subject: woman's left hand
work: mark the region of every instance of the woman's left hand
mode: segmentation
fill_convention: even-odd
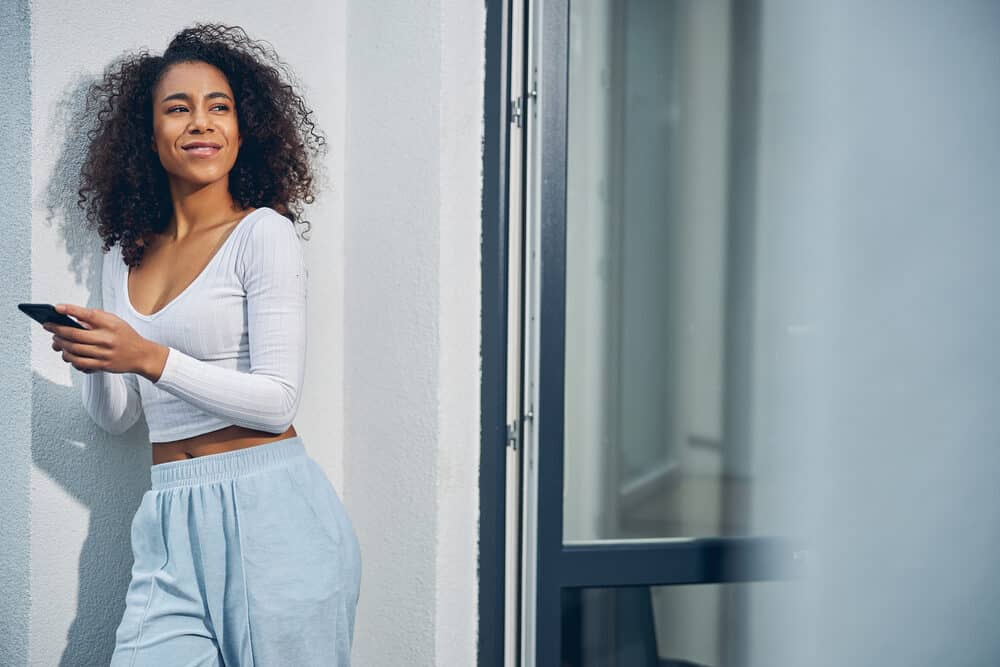
[[[112,313],[98,309],[86,308],[70,304],[55,304],[56,311],[72,316],[87,329],[82,329],[50,322],[43,325],[46,330],[54,333],[52,348],[62,351],[62,359],[84,373],[90,373],[98,370],[115,373],[137,373],[149,377],[154,373],[150,370],[161,358],[164,363],[167,348],[144,338],[126,322]],[[157,379],[163,366],[160,362],[159,371],[155,373]]]

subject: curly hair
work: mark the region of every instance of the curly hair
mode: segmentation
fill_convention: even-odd
[[[326,140],[309,116],[313,113],[294,89],[295,78],[267,42],[251,40],[242,27],[198,23],[175,34],[162,56],[149,55],[145,50],[123,54],[108,66],[102,78],[90,86],[86,99],[88,113],[99,108],[94,125],[86,134],[89,142],[83,164],[77,203],[103,240],[105,253],[117,242],[121,245],[123,258],[130,267],[138,265],[152,234],[164,232],[174,211],[166,173],[156,153],[150,150],[153,134],[153,90],[169,67],[180,62],[205,62],[223,71],[236,97],[237,117],[243,142],[229,177],[229,192],[240,208],[268,206],[296,222],[312,225],[301,219],[302,203],[313,204],[314,165],[309,157],[326,151]]]

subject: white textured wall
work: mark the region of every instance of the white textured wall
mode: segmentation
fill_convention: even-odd
[[[478,635],[478,561],[481,361],[480,354],[481,291],[482,165],[485,56],[485,2],[448,1],[441,15],[440,108],[441,157],[438,171],[440,200],[439,263],[440,331],[438,410],[437,493],[435,665],[461,667],[475,666]],[[484,576],[495,577],[502,574],[491,572]]]
[[[475,665],[479,410],[479,261],[484,7],[479,2],[366,2],[358,0],[348,7],[345,236],[345,436],[348,443],[344,463],[347,493],[360,535],[364,569],[354,657],[359,665]]]
[[[15,304],[29,300],[31,292],[30,140],[32,135],[30,105],[30,17],[28,0],[0,2],[0,78],[12,103],[0,106],[0,188],[4,201],[4,214],[0,216],[0,279],[3,285],[0,296],[0,419],[4,440],[0,448],[4,463],[0,468],[0,647],[0,664],[23,665],[27,659],[28,618],[30,609],[28,580],[30,520],[29,513],[29,488],[31,469],[32,397],[32,374],[29,343],[33,324],[16,309]]]
[[[310,273],[309,370],[296,428],[340,491],[361,539],[364,572],[355,640],[355,664],[469,665],[475,662],[479,430],[480,198],[485,9],[475,3],[298,2],[294,12],[264,1],[215,3],[209,15],[201,4],[101,1],[74,12],[54,0],[4,4],[0,61],[31,107],[6,106],[0,142],[9,214],[4,217],[5,333],[3,426],[13,441],[5,452],[0,563],[0,665],[106,665],[131,568],[129,522],[149,479],[150,450],[144,421],[122,436],[110,437],[92,423],[80,404],[80,375],[51,350],[49,335],[13,310],[18,301],[63,302],[100,306],[100,243],[75,206],[75,190],[87,120],[80,117],[84,92],[112,59],[127,49],[161,53],[174,32],[199,20],[242,25],[252,37],[268,39],[302,80],[302,90],[330,144],[322,192],[306,217],[314,223],[306,249]]]

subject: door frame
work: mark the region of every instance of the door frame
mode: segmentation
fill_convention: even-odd
[[[504,665],[506,623],[505,600],[508,593],[505,573],[506,557],[508,422],[507,380],[508,376],[508,195],[510,126],[509,122],[510,40],[511,17],[509,0],[486,0],[485,55],[482,215],[481,355],[481,436],[480,440],[477,664],[483,667]]]

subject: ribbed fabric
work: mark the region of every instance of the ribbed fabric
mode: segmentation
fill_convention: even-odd
[[[234,479],[239,476],[296,462],[307,457],[304,443],[301,437],[296,435],[272,442],[210,455],[165,462],[151,466],[151,489],[158,490],[194,484],[211,483]]]
[[[144,411],[152,443],[182,439],[235,424],[272,433],[281,433],[293,422],[300,400],[306,361],[306,314],[308,277],[302,246],[291,221],[272,209],[262,206],[241,220],[203,270],[187,288],[157,312],[147,315],[134,309],[128,295],[128,269],[116,244],[104,257],[102,273],[103,309],[122,318],[144,337],[170,348],[162,375],[155,384],[140,375],[98,372],[83,374],[83,404],[96,424],[113,434],[126,431]]]

